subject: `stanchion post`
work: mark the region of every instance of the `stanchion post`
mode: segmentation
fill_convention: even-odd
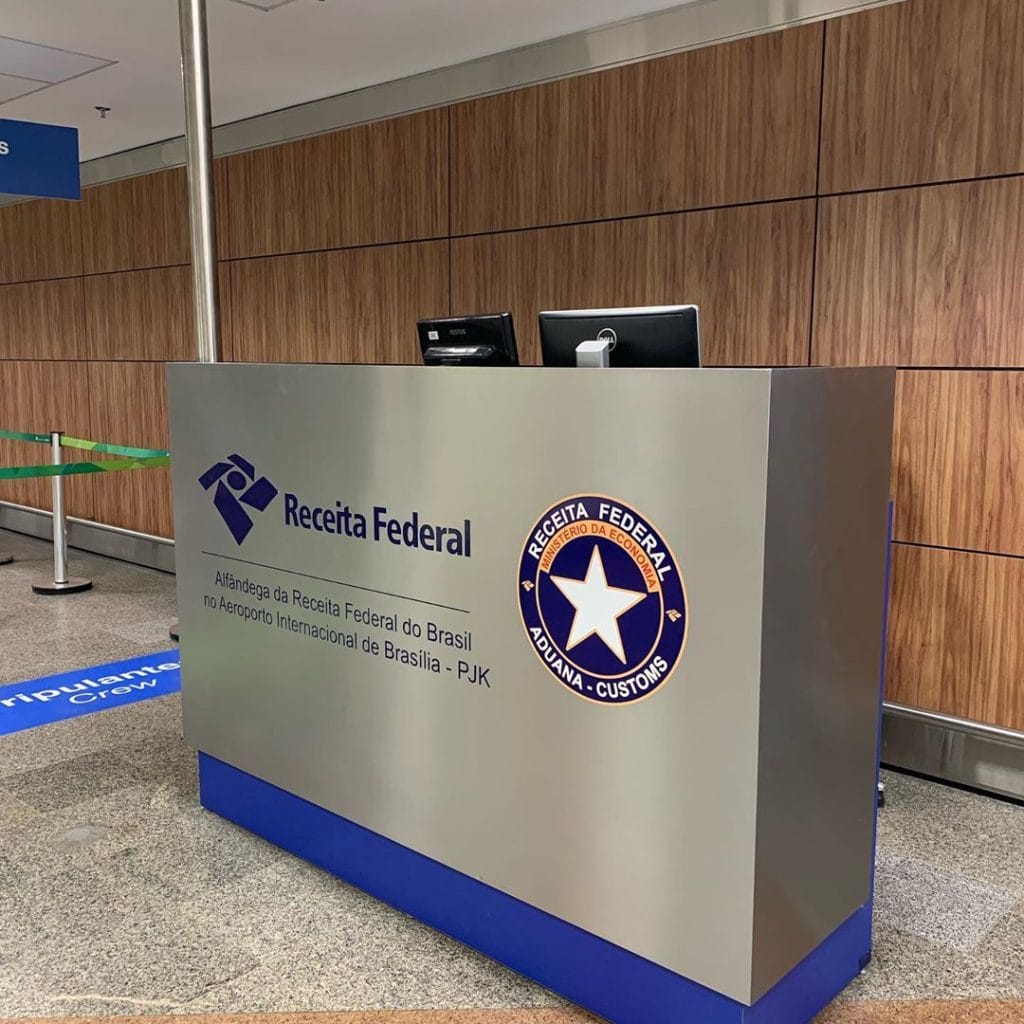
[[[62,475],[56,475],[51,478],[52,491],[54,584],[61,585],[68,583],[67,574],[66,517],[64,498],[64,481]],[[62,465],[61,432],[51,432],[50,438],[51,450],[51,463],[58,467]]]
[[[92,581],[84,578],[69,578],[67,574],[67,537],[64,495],[64,476],[58,473],[52,477],[53,531],[53,581],[33,584],[32,589],[36,594],[47,595],[81,592],[92,588]],[[50,433],[51,461],[52,466],[59,467],[63,465],[61,439],[62,432],[54,431]]]

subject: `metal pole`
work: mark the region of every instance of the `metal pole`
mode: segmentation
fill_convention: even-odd
[[[182,69],[185,109],[187,160],[196,335],[196,357],[199,362],[214,363],[219,361],[219,339],[216,240],[213,183],[213,164],[207,39],[206,0],[179,0]]]
[[[67,584],[67,544],[63,476],[56,475],[51,478],[52,494],[52,508],[54,576],[53,581],[55,585]],[[51,432],[51,463],[58,467],[62,465],[61,432]]]
[[[179,0],[179,17],[186,130],[186,146],[196,339],[196,358],[198,362],[219,363],[219,323],[215,210],[213,184],[213,156],[210,102],[206,7],[206,0]],[[172,640],[179,640],[179,630],[176,621],[169,630]]]
[[[52,477],[52,506],[53,562],[54,566],[53,581],[32,585],[33,591],[39,594],[75,593],[90,589],[92,585],[91,580],[80,578],[69,578],[67,574],[67,543],[66,514],[64,498],[64,477],[58,473]],[[51,465],[59,467],[63,465],[61,440],[62,432],[53,430],[50,434],[51,454]]]

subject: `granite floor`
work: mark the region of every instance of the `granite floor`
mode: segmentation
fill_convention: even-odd
[[[495,1009],[454,1008],[443,1010],[403,1010],[244,1014],[206,1014],[60,1018],[63,1024],[227,1024],[598,1024],[597,1019],[573,1008]],[[958,1000],[954,1001],[897,1001],[842,1003],[832,1008],[814,1024],[1020,1024],[1020,1003],[1004,1000]],[[21,1018],[16,1024],[35,1024],[32,1020]],[[691,1018],[680,1024],[704,1024]],[[40,1023],[54,1018],[36,1018]]]
[[[0,567],[0,684],[120,659],[172,646],[167,630],[176,618],[174,576],[72,550],[69,554],[69,575],[93,579],[94,589],[77,595],[41,596],[32,593],[32,583],[53,579],[52,544],[0,530],[0,554],[15,554],[16,561]]]
[[[342,1024],[565,1024],[592,1020],[533,984],[202,810],[197,803],[194,754],[182,742],[180,699],[175,695],[0,738],[0,1018],[176,1014],[201,1015],[280,1013],[281,1024],[332,1020]],[[880,819],[875,960],[868,969],[819,1019],[820,1024],[959,1021],[985,1024],[1024,1019],[1024,912],[1024,808],[894,773],[886,773],[888,804]],[[19,561],[0,568],[0,684],[169,647],[166,625],[174,619],[173,578],[113,561],[74,554],[73,571],[95,578],[94,592],[48,599],[31,595],[30,581],[47,571],[49,545],[0,532],[0,550],[13,550]],[[285,1016],[335,1010],[328,1016]]]

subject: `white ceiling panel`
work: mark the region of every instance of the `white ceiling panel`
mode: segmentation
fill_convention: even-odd
[[[108,64],[109,60],[0,35],[0,73],[52,84],[73,78]]]
[[[46,83],[0,73],[0,104],[8,100],[25,95],[38,89],[46,87]],[[0,117],[8,116],[0,109]]]

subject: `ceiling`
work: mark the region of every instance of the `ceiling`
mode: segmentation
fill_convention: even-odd
[[[354,0],[207,0],[214,125],[225,124],[252,116],[679,5],[677,0]],[[80,129],[80,153],[82,161],[182,135],[184,128],[176,0],[0,0],[0,97],[0,117],[73,125]],[[10,39],[38,45],[31,47],[12,45]],[[58,80],[70,69],[78,69],[76,76]],[[31,87],[38,91],[4,100]],[[97,106],[110,108],[101,119]]]

